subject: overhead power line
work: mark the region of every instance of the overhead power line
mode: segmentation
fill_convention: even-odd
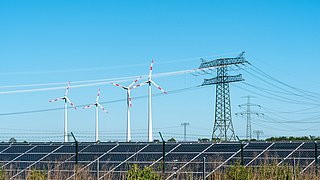
[[[264,88],[257,86],[244,82],[242,83],[244,84],[251,87],[263,92],[264,92],[273,96],[273,97],[277,97],[282,99],[288,102],[294,103],[297,104],[314,104],[309,102],[308,102],[290,98],[283,96],[280,95],[276,92],[272,90]],[[318,101],[315,102],[318,104],[320,104],[320,102]]]
[[[305,109],[300,109],[289,111],[281,111],[265,107],[262,107],[262,109],[264,109],[269,112],[273,113],[288,114],[311,114],[320,113],[319,111],[311,111],[311,112],[308,110],[313,110],[319,108],[320,108],[319,106],[312,106],[314,107],[303,108]]]
[[[320,101],[318,97],[315,97],[311,98],[310,95],[306,95],[305,93],[301,93],[299,90],[298,93],[293,92],[286,89],[282,87],[264,79],[255,74],[254,74],[243,68],[243,70],[249,74],[265,83],[270,85],[276,88],[278,89],[276,90],[281,90],[287,93],[287,94],[295,96],[306,99],[313,101],[319,102]],[[285,87],[288,87],[295,90],[296,91],[293,87],[288,85],[285,83],[283,83],[275,78],[272,78],[274,77],[268,75],[268,76],[251,68],[250,70],[251,70],[263,76],[263,77],[267,77],[268,79],[276,82],[282,84],[280,85],[285,85]],[[262,89],[264,88],[259,88]],[[252,67],[254,67],[253,65]],[[265,89],[264,90],[265,92]]]
[[[27,111],[13,112],[5,113],[1,113],[0,116],[20,115],[23,114],[37,113],[53,111],[59,110],[63,110],[65,108],[50,108],[46,109],[33,110]],[[193,86],[191,87],[184,88],[168,91],[167,90],[168,95],[173,94],[179,93],[191,90],[202,88],[205,88],[202,86]],[[107,104],[119,102],[124,101],[126,101],[126,98],[121,98],[123,99],[119,99],[102,102],[99,104]],[[132,97],[135,99],[139,99],[146,98],[149,96],[145,95],[143,95],[141,96]],[[152,96],[161,96],[164,94],[162,93],[157,93]],[[78,107],[82,107],[87,105],[88,104],[85,104],[81,105],[76,106]],[[68,107],[68,109],[72,108],[74,107]]]
[[[290,85],[277,79],[273,77],[267,73],[263,71],[257,67],[253,65],[252,66],[254,71],[256,72],[260,72],[260,74],[276,82],[278,82],[278,83],[290,88],[296,91],[309,97],[310,96],[314,97],[315,98],[320,99],[319,97],[320,95],[319,93],[313,92],[306,90],[301,89]]]
[[[274,127],[276,126],[272,125],[266,124],[262,122],[261,121],[257,122],[254,120],[253,119],[252,123],[255,124],[260,127],[265,127],[263,128],[279,131],[286,132],[290,132],[290,133],[294,131],[319,131],[319,127],[307,128],[292,128],[284,127],[283,129],[278,126]]]
[[[39,71],[33,70],[35,71],[27,71],[7,72],[1,72],[0,75],[19,75],[38,74],[44,74],[61,73],[80,72],[99,71],[116,69],[120,69],[136,67],[140,67],[148,65],[148,63],[140,63],[136,64],[124,65],[114,66],[110,67],[110,66],[106,67],[102,67],[82,68],[74,69],[54,70],[47,70],[43,71],[43,70]],[[229,53],[218,54],[204,55],[206,56],[191,57],[175,59],[169,59],[162,61],[160,61],[156,64],[171,64],[190,61],[195,61],[201,58],[209,58],[222,56],[235,54],[237,52],[227,52]]]
[[[281,102],[285,102],[299,105],[320,105],[320,103],[310,103],[295,101],[290,100],[286,100],[286,98],[281,97],[277,98],[272,95],[274,94],[269,95],[261,94],[263,93],[258,93],[255,91],[242,87],[238,85],[232,84],[232,86],[239,88],[237,89],[241,89],[243,90],[259,96],[262,97],[267,98],[269,100],[273,100]]]
[[[140,76],[131,76],[127,77],[117,78],[99,79],[95,80],[79,81],[75,81],[71,83],[74,84],[79,84],[70,86],[73,88],[78,88],[108,84],[114,81],[121,82],[123,82],[136,79],[136,78]],[[26,93],[31,92],[48,91],[61,89],[65,89],[65,86],[60,86],[56,87],[37,88],[29,89],[16,90],[4,91],[0,91],[0,94],[5,94]],[[201,71],[204,69],[189,69],[187,70],[183,70],[168,72],[154,74],[153,76],[159,78],[178,75],[184,75],[187,73],[191,73]],[[31,87],[42,86],[59,85],[66,84],[66,82],[62,83],[61,82],[57,82],[55,83],[51,83],[31,84],[26,84],[22,85],[10,86],[11,88],[16,87],[14,88],[21,87]],[[207,67],[209,68],[205,68],[205,70],[212,69],[216,68],[214,67]],[[145,78],[149,76],[148,75],[144,75],[141,77]],[[8,86],[3,86],[6,87],[10,87]]]

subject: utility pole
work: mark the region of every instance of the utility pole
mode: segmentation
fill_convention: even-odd
[[[216,84],[216,94],[215,111],[214,124],[212,136],[212,140],[225,141],[236,141],[235,134],[232,122],[231,109],[231,103],[230,96],[229,83],[236,82],[244,81],[241,74],[233,76],[228,76],[228,66],[235,65],[241,65],[249,63],[244,57],[244,51],[237,56],[238,57],[232,58],[221,58],[206,62],[204,59],[199,68],[200,69],[205,72],[205,70],[210,70],[213,68],[217,68],[217,76],[213,78],[209,79],[204,79],[202,86]]]
[[[184,141],[187,141],[186,134],[186,127],[191,124],[187,123],[181,123],[181,126],[184,126]]]
[[[246,129],[246,139],[250,141],[252,138],[251,121],[251,115],[253,114],[258,116],[261,115],[265,115],[262,113],[260,113],[252,111],[251,108],[253,106],[261,107],[261,106],[256,104],[252,104],[250,101],[251,97],[252,98],[254,97],[247,95],[249,96],[241,97],[243,98],[247,98],[247,103],[239,105],[240,108],[245,107],[246,107],[246,110],[238,113],[235,113],[235,115],[239,115],[244,116],[245,114],[247,122]]]
[[[258,142],[260,139],[260,135],[263,135],[263,131],[261,130],[254,130],[253,133],[256,134]]]

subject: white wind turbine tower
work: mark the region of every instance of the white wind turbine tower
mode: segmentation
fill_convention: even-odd
[[[158,88],[161,91],[165,94],[168,94],[165,91],[152,80],[152,72],[154,61],[153,59],[152,62],[150,66],[150,69],[148,79],[147,81],[137,85],[131,88],[131,89],[147,84],[149,85],[148,98],[148,142],[152,142],[153,141],[152,122],[152,91],[151,84]]]
[[[133,85],[141,79],[141,77],[140,77],[134,81],[128,86],[123,86],[119,84],[115,83],[110,83],[118,87],[120,87],[125,90],[126,90],[127,94],[127,132],[126,141],[129,142],[131,141],[131,122],[130,113],[130,109],[132,106],[131,90]]]
[[[98,111],[100,107],[105,113],[107,113],[106,109],[99,103],[100,91],[100,89],[98,89],[98,93],[97,95],[95,104],[91,104],[83,107],[85,109],[89,108],[93,106],[97,107],[96,108],[95,115],[96,113],[95,126],[95,142],[98,142],[99,140],[99,116],[98,118],[99,113]]]
[[[57,98],[49,101],[49,102],[53,102],[63,100],[64,102],[64,142],[68,142],[68,131],[67,133],[68,127],[67,128],[68,123],[68,113],[67,115],[68,109],[67,111],[68,107],[68,103],[76,110],[77,110],[76,106],[72,103],[68,97],[67,97],[69,89],[70,89],[70,82],[69,80],[68,85],[66,89],[65,94],[62,98]]]

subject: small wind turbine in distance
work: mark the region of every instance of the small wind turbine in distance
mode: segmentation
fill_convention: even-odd
[[[98,93],[96,98],[96,102],[93,104],[88,105],[83,107],[85,109],[87,109],[93,106],[97,107],[96,108],[96,113],[95,111],[96,116],[95,125],[95,142],[98,142],[99,140],[99,116],[98,118],[99,113],[98,111],[100,107],[105,113],[108,113],[104,107],[99,103],[100,93],[100,89],[98,89]]]
[[[123,86],[119,84],[111,82],[113,83],[110,84],[112,84],[125,90],[126,90],[127,94],[127,132],[126,141],[129,142],[131,141],[131,125],[130,110],[131,106],[132,108],[132,104],[131,91],[129,90],[133,89],[131,87],[143,77],[140,77],[134,81],[128,86]]]
[[[150,66],[149,77],[148,75],[148,80],[131,88],[131,89],[144,85],[148,84],[149,85],[148,98],[148,142],[152,142],[153,141],[152,126],[152,93],[151,84],[155,86],[156,87],[165,94],[167,94],[167,92],[166,92],[152,80],[152,73],[154,61],[153,59],[152,62]]]
[[[64,142],[68,142],[68,131],[67,133],[68,127],[67,127],[68,125],[68,109],[67,111],[68,107],[68,103],[76,110],[77,110],[76,106],[72,103],[68,97],[67,97],[69,89],[70,89],[70,82],[69,80],[68,85],[66,89],[65,94],[63,97],[54,99],[49,101],[50,102],[54,102],[62,100],[64,101]]]

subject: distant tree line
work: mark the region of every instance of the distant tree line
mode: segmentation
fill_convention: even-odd
[[[292,136],[288,137],[284,136],[279,136],[281,137],[271,137],[264,140],[267,141],[309,141],[314,140],[319,141],[320,139],[320,137],[310,136],[312,137],[308,136],[296,137]]]
[[[250,141],[320,141],[320,136],[303,136],[299,137],[289,136],[281,136],[279,137],[273,137],[267,138],[262,140],[252,139]],[[220,140],[218,138],[212,139],[211,140],[207,138],[200,138],[199,137],[198,142],[220,142]],[[249,141],[250,140],[242,139],[241,141]]]

